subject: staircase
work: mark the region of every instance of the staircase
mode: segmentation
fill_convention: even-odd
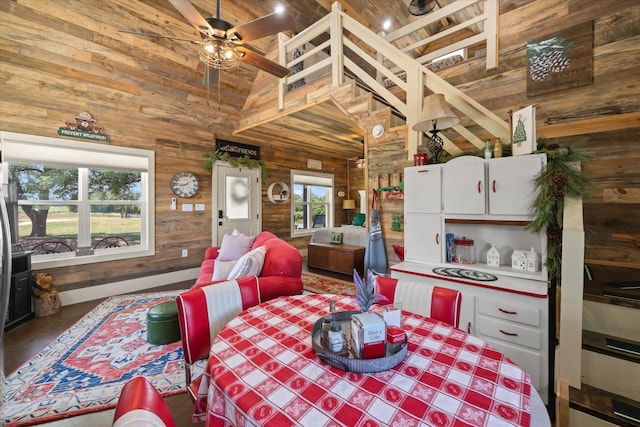
[[[640,270],[635,269],[594,266],[590,268],[592,279],[585,278],[583,301],[582,366],[582,384],[580,389],[569,387],[569,426],[640,426],[640,288]]]
[[[425,67],[422,62],[431,57],[413,58],[391,43],[403,34],[388,34],[389,40],[374,33],[340,10],[340,3],[334,2],[331,13],[291,39],[281,39],[279,45],[280,62],[287,68],[294,69],[302,62],[305,68],[280,80],[278,108],[282,111],[289,110],[285,100],[292,83],[303,78],[309,81],[316,75],[330,76],[330,88],[339,89],[351,75],[377,97],[384,99],[390,108],[406,119],[407,145],[407,159],[411,160],[422,138],[422,132],[412,130],[420,115],[423,101],[428,91],[444,94],[447,102],[463,115],[461,123],[453,127],[453,131],[478,148],[484,146],[484,140],[490,135],[506,141],[510,139],[509,124],[504,120]],[[447,49],[436,52],[440,54],[486,40],[488,68],[497,66],[497,11],[494,0],[461,0],[450,5],[438,12],[438,16],[414,22],[409,30],[415,31],[441,15],[449,14],[471,6],[482,6],[483,13],[459,26],[469,26],[484,22],[484,31]],[[444,150],[453,155],[460,154],[461,150],[444,135],[440,134],[444,141]],[[385,82],[392,82],[396,90],[391,90]],[[474,126],[474,132],[469,131],[467,126]],[[399,78],[400,73],[407,78]]]

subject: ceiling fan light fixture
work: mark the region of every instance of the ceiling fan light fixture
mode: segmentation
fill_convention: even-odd
[[[217,69],[230,69],[236,67],[239,61],[240,55],[234,43],[226,40],[210,37],[208,37],[202,40],[199,55],[200,60],[207,65]]]

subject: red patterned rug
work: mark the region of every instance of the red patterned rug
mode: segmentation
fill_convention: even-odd
[[[346,290],[355,290],[355,287],[352,281],[337,279],[310,272],[303,272],[302,275],[303,286],[305,291],[317,293],[344,294]]]
[[[172,299],[181,291],[167,291],[154,293],[116,296],[109,298],[81,319],[73,326],[7,378],[4,390],[4,413],[0,421],[9,426],[26,426],[108,409],[115,406],[123,386],[130,378],[144,375],[164,396],[185,392],[182,346],[180,341],[165,345],[151,345],[146,342],[146,315],[150,307],[158,303]]]

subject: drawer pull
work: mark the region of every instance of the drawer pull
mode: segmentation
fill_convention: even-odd
[[[468,322],[467,329],[467,333],[471,334],[471,322]]]
[[[516,311],[511,311],[505,310],[501,308],[498,308],[499,311],[503,313],[512,315],[516,315],[519,313]]]
[[[418,173],[424,173],[429,172],[429,169],[424,169],[426,170],[420,170],[416,172]]]
[[[436,245],[437,244],[439,245],[440,241],[439,243],[439,233],[436,233],[435,238]]]
[[[477,189],[478,193],[481,193],[481,184],[482,184],[481,180],[479,180],[477,185]]]
[[[492,189],[493,193],[496,193],[496,182],[494,179],[492,182]]]
[[[518,336],[518,333],[513,333],[507,332],[501,329],[499,331],[503,334],[509,336]]]

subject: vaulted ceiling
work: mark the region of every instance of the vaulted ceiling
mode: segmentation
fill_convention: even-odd
[[[204,65],[198,61],[197,46],[187,42],[157,37],[146,37],[118,32],[122,41],[136,50],[135,56],[146,62],[159,57],[162,62],[151,66],[159,68],[159,72],[172,80],[179,80],[193,87],[194,99],[205,99],[209,107],[220,110],[220,124],[228,123],[228,118],[240,115],[258,73],[257,69],[243,63],[235,69],[221,72],[219,86],[203,87]],[[172,5],[168,0],[143,0],[139,2],[116,0],[116,4],[129,10],[127,16],[113,22],[118,30],[136,31],[192,40],[200,40],[200,35]],[[272,13],[278,3],[282,5],[294,16],[296,24],[295,32],[301,31],[329,13],[334,0],[267,0],[241,1],[221,0],[220,18],[234,25],[238,25]],[[290,132],[295,123],[315,121],[327,131],[318,134],[318,140],[314,145],[320,148],[328,145],[323,143],[330,134],[356,144],[363,141],[363,132],[345,115],[337,109],[328,112],[329,105],[309,111],[300,111],[296,116],[280,119],[259,129],[253,129],[253,133],[263,131],[267,135]],[[399,28],[417,19],[408,10],[409,0],[340,0],[343,11],[376,33],[381,33],[383,22],[388,18],[391,23],[391,30]],[[269,36],[247,43],[253,50],[262,54],[272,54],[277,46],[277,36]],[[216,16],[216,0],[190,0],[203,17]],[[403,40],[403,44],[408,44],[426,36],[425,30],[421,30],[412,37]],[[455,0],[436,0],[436,8],[445,6]],[[439,24],[429,29],[430,34],[439,31]],[[277,77],[270,77],[276,85]],[[416,57],[423,52],[416,52]]]

